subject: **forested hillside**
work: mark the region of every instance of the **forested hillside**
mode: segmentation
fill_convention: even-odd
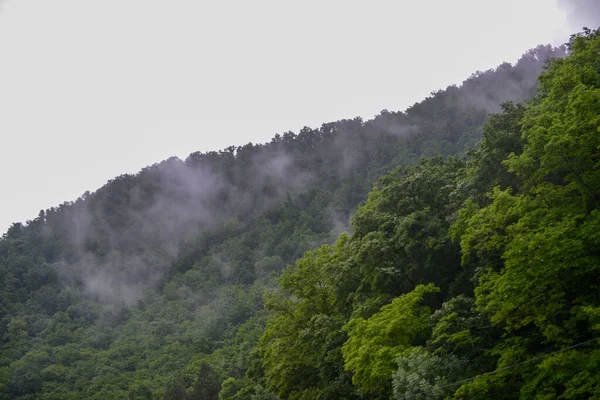
[[[270,143],[228,148],[219,152],[193,153],[185,160],[170,159],[131,175],[123,175],[74,202],[43,211],[34,220],[11,226],[0,242],[0,399],[377,399],[600,398],[599,306],[599,216],[600,36],[594,30],[572,38],[568,49],[541,46],[527,53],[516,63],[473,75],[460,86],[447,87],[401,113],[383,111],[371,121],[345,120],[275,136]],[[547,71],[536,81],[548,58],[554,58]]]

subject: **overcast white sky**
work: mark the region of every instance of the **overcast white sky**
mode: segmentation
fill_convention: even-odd
[[[491,68],[504,61],[515,62],[525,50],[542,43],[563,43],[569,34],[565,14],[552,0],[311,1],[256,0],[252,1],[144,0],[4,0],[0,5],[0,234],[12,223],[36,217],[38,211],[78,197],[86,190],[94,191],[116,175],[136,172],[141,168],[174,155],[184,158],[193,151],[217,150],[227,146],[266,142],[275,134],[357,115],[369,119],[383,109],[402,110],[434,91],[462,81],[474,71]]]

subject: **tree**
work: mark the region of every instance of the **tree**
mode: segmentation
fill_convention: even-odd
[[[442,399],[453,393],[455,389],[452,385],[453,381],[460,376],[465,367],[467,360],[451,355],[443,357],[431,355],[421,347],[415,347],[404,352],[397,359],[398,368],[393,375],[393,384],[394,398],[398,400],[427,400]]]
[[[164,400],[185,400],[186,391],[185,384],[184,380],[181,374],[176,374],[170,378],[167,382],[164,393]]]
[[[334,399],[340,396],[354,397],[349,378],[344,370],[340,349],[346,338],[346,334],[341,329],[346,321],[344,314],[344,304],[338,296],[339,279],[344,271],[341,267],[347,256],[347,237],[341,236],[335,246],[323,246],[316,250],[307,252],[303,258],[297,262],[295,267],[286,269],[280,279],[281,286],[294,300],[281,293],[275,293],[267,298],[266,306],[276,315],[268,322],[266,332],[261,339],[261,347],[268,387],[281,397],[293,399],[306,399],[316,396],[325,399]]]
[[[351,319],[344,328],[348,333],[348,339],[341,349],[343,355],[346,369],[352,372],[352,382],[366,392],[375,393],[385,396],[391,394],[391,379],[395,369],[396,360],[401,353],[413,346],[423,342],[427,335],[429,327],[428,318],[431,312],[430,308],[423,304],[423,299],[426,294],[439,292],[439,288],[431,284],[426,285],[419,285],[411,292],[394,299],[390,304],[383,306],[381,310],[368,319],[364,319],[360,317]]]
[[[185,398],[187,400],[218,400],[221,383],[217,374],[208,362],[204,361],[199,364],[197,371],[197,377],[191,388]]]

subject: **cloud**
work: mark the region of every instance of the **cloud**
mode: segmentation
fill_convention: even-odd
[[[202,233],[221,226],[228,220],[239,215],[248,219],[279,201],[289,192],[300,192],[313,183],[314,177],[310,171],[300,166],[297,158],[284,149],[249,145],[240,148],[203,154],[195,153],[183,161],[175,157],[146,168],[135,175],[123,175],[114,179],[94,193],[85,195],[76,202],[48,211],[47,218],[54,221],[48,234],[62,237],[69,248],[62,261],[55,264],[57,272],[66,286],[77,287],[92,298],[106,303],[134,305],[146,288],[156,288],[179,255],[182,243],[200,238]],[[222,275],[227,276],[233,272],[224,259],[219,263]]]
[[[581,31],[582,27],[587,27],[591,29],[596,29],[600,27],[600,1],[596,0],[557,0],[557,4],[566,14],[567,22],[571,31]]]
[[[423,143],[432,138],[445,138],[447,145],[458,146],[457,137],[478,124],[476,119],[490,111],[498,111],[501,101],[520,101],[532,94],[545,58],[553,56],[562,56],[565,51],[547,46],[539,46],[525,54],[515,65],[504,63],[495,69],[474,74],[460,86],[451,86],[403,112],[382,111],[375,119],[365,122],[358,118],[323,125],[320,131],[304,128],[298,135],[288,132],[261,146],[250,144],[238,147],[230,147],[218,152],[193,153],[184,161],[175,157],[143,169],[137,175],[123,175],[113,180],[93,194],[86,194],[79,200],[47,215],[48,220],[62,220],[48,225],[57,227],[51,235],[61,238],[68,246],[63,262],[56,266],[65,283],[105,302],[134,304],[145,288],[158,286],[179,256],[182,246],[198,248],[204,233],[223,227],[230,219],[249,220],[291,194],[300,193],[308,188],[330,189],[330,182],[340,183],[342,204],[333,206],[328,212],[334,236],[346,230],[350,204],[355,204],[365,188],[352,186],[368,177],[359,175],[369,168],[373,155],[364,144],[370,141],[396,146],[397,141],[417,135]],[[216,258],[222,276],[234,274],[225,254]],[[461,108],[474,109],[472,122],[459,121],[452,117]],[[406,153],[386,155],[406,162],[410,149]],[[410,156],[423,154],[417,149]]]

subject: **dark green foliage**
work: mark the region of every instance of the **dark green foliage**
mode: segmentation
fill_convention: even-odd
[[[197,377],[189,392],[186,396],[186,400],[218,400],[218,397],[221,385],[218,376],[212,368],[207,362],[202,362],[197,368]]]
[[[185,400],[186,391],[185,387],[185,383],[182,376],[179,373],[167,381],[165,388],[163,399],[166,400]]]

